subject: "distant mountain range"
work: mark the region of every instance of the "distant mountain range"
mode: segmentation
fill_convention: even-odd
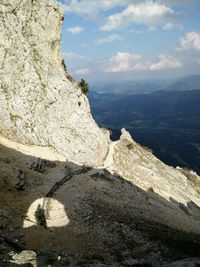
[[[178,80],[172,84],[164,87],[168,89],[152,93],[136,95],[113,93],[102,94],[92,91],[89,96],[92,112],[97,122],[102,126],[111,129],[112,133],[112,138],[115,140],[119,138],[121,128],[125,127],[131,134],[136,141],[145,146],[151,148],[156,156],[169,165],[185,167],[196,170],[200,175],[200,76],[199,75],[188,76]]]
[[[178,91],[195,90],[200,90],[200,75],[189,75],[177,80],[170,85],[165,87],[164,90],[167,91],[173,91],[177,90]]]
[[[92,91],[94,91],[100,93],[107,93],[128,95],[143,94],[149,94],[158,91],[178,91],[195,90],[199,90],[200,88],[200,75],[194,74],[196,75],[192,75],[186,76],[176,80],[168,80],[136,81],[129,81],[115,82],[101,83],[97,83],[91,84]]]

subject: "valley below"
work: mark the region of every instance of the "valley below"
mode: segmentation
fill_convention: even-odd
[[[105,127],[111,130],[112,140],[117,140],[120,135],[120,129],[125,128],[130,132],[132,136],[138,143],[151,149],[156,156],[167,164],[175,167],[179,166],[195,170],[200,175],[200,104],[200,90],[189,90],[187,91],[161,91],[149,94],[133,95],[116,94],[112,93],[102,94],[92,91],[89,97],[93,115],[100,126]]]

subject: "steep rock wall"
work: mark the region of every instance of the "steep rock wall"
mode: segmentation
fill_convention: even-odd
[[[75,82],[69,81],[62,66],[62,59],[60,53],[60,38],[63,16],[63,12],[61,7],[53,1],[47,0],[2,0],[0,4],[0,115],[0,133],[12,140],[23,144],[45,146],[53,147],[59,153],[65,156],[69,160],[84,164],[95,166],[101,165],[108,148],[108,135],[99,128],[94,121],[91,115],[87,99]]]

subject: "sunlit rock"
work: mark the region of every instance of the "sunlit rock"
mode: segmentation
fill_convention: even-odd
[[[30,0],[15,1],[11,0],[2,0],[0,4],[0,113],[0,133],[12,140],[23,144],[43,146],[49,146],[69,160],[88,165],[98,166],[102,164],[103,159],[107,153],[108,143],[108,134],[101,130],[96,124],[91,116],[90,109],[87,98],[74,81],[67,79],[68,75],[65,71],[62,65],[62,58],[60,54],[60,44],[61,28],[64,15],[62,9],[56,2],[47,0],[38,0],[34,1]]]
[[[36,253],[34,251],[30,251],[26,250],[19,253],[15,253],[17,254],[12,255],[12,260],[10,262],[21,266],[25,264],[29,264],[29,265],[34,267],[38,267],[36,260]]]
[[[49,228],[52,227],[62,227],[67,225],[70,221],[65,211],[64,205],[59,202],[58,200],[51,198],[40,198],[33,202],[29,208],[27,213],[25,217],[23,227],[27,228],[38,225]]]

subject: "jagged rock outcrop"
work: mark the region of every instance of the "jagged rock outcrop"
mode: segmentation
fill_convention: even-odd
[[[61,7],[53,1],[47,0],[1,0],[0,7],[0,115],[0,133],[6,136],[10,139],[23,144],[53,147],[58,152],[70,160],[95,166],[100,165],[107,152],[108,144],[108,135],[102,129],[98,128],[91,115],[87,99],[75,82],[69,80],[61,64],[62,60],[60,53],[60,42],[61,28],[64,15]]]
[[[199,192],[200,182],[200,178],[195,172],[185,171],[181,168],[175,168],[167,165],[162,162],[151,153],[148,149],[137,144],[125,130],[122,130],[122,134],[120,138],[120,141],[115,143],[113,150],[113,161],[112,166],[110,169],[117,173],[127,180],[132,182],[140,187],[145,190],[152,190],[159,195],[167,199],[173,199],[176,201],[185,205],[191,201],[195,203],[200,207],[200,196]]]

